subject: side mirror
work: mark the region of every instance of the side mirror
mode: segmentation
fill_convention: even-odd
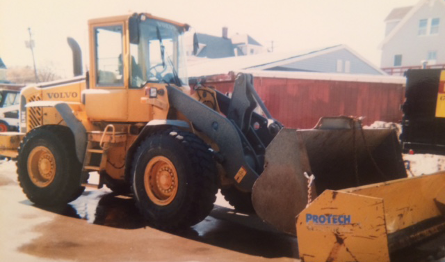
[[[135,14],[129,18],[129,33],[130,43],[135,44],[139,44],[140,37],[139,36],[139,20],[137,14]]]
[[[198,52],[199,48],[199,44],[197,35],[198,34],[194,33],[193,38],[193,55],[195,55],[196,56]]]

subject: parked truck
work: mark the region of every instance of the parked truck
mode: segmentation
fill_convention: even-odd
[[[389,261],[389,254],[440,232],[445,228],[442,210],[445,200],[445,176],[441,174],[417,179],[407,179],[396,135],[392,129],[376,130],[363,129],[359,118],[339,117],[321,119],[314,129],[304,130],[287,129],[271,115],[253,87],[252,75],[238,74],[231,98],[202,83],[189,90],[185,64],[184,35],[189,29],[188,25],[144,13],[90,20],[88,24],[90,56],[89,70],[84,77],[79,66],[74,67],[77,77],[70,80],[25,87],[20,94],[20,133],[0,133],[0,154],[17,159],[18,180],[26,196],[34,203],[45,206],[65,204],[80,196],[88,184],[89,171],[98,171],[100,178],[98,188],[104,185],[119,193],[131,192],[141,213],[151,226],[167,230],[174,230],[191,226],[202,220],[211,212],[218,188],[237,210],[253,210],[264,220],[285,232],[298,235],[300,257],[305,261]],[[68,40],[74,51],[75,65],[81,65],[78,44]],[[410,201],[409,195],[415,188],[421,196],[417,201]],[[263,114],[253,112],[259,106]]]
[[[445,155],[445,70],[437,69],[417,69],[415,70],[409,70],[405,73],[407,80],[405,95],[405,101],[402,107],[403,111],[402,129],[402,133],[400,137],[404,152],[409,153],[425,153]]]
[[[20,92],[14,89],[6,88],[0,88],[0,132],[13,131],[18,131],[19,125],[19,104]]]

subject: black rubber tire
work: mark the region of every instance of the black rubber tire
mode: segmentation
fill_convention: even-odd
[[[252,198],[251,193],[239,191],[238,189],[233,186],[225,188],[221,188],[221,193],[224,197],[226,201],[234,207],[236,211],[243,213],[251,214],[256,212],[255,211],[252,202]]]
[[[84,192],[85,188],[81,186],[81,165],[77,158],[74,143],[74,137],[69,127],[49,125],[51,126],[44,126],[34,129],[27,134],[21,144],[19,149],[19,153],[17,161],[17,167],[18,179],[23,190],[28,199],[34,203],[43,206],[53,206],[66,204],[78,198]],[[54,155],[56,169],[53,181],[48,185],[41,187],[37,186],[31,179],[28,170],[28,158],[32,150],[40,145],[46,148]]]
[[[144,140],[140,145],[134,157],[132,175],[133,173],[132,186],[137,206],[150,225],[163,230],[169,231],[173,231],[187,228],[200,222],[210,213],[213,208],[213,203],[215,202],[218,185],[216,165],[208,146],[198,137],[192,133],[187,132],[174,129],[170,129],[154,134]],[[174,166],[177,172],[178,179],[177,186],[177,192],[171,203],[167,205],[159,205],[155,203],[148,197],[144,182],[144,173],[147,165],[152,158],[161,156],[167,158]]]

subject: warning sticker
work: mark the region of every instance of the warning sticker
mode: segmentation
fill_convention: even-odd
[[[445,118],[445,70],[442,70],[441,73],[439,85],[437,101],[436,106],[436,117],[438,117]]]
[[[247,172],[244,167],[241,167],[237,173],[234,178],[235,178],[235,180],[239,183],[241,183],[242,179],[244,178],[247,173]]]

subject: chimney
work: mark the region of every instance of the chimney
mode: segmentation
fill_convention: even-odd
[[[228,39],[228,28],[227,27],[223,27],[222,30],[222,37],[226,39]]]

